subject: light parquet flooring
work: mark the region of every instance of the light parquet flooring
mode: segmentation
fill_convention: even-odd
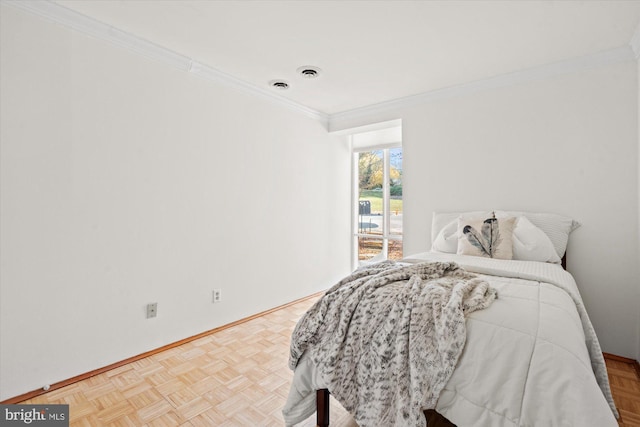
[[[287,366],[290,336],[297,321],[317,298],[311,298],[285,308],[101,374],[23,402],[36,404],[57,403],[70,404],[70,427],[104,426],[123,427],[205,427],[283,426],[284,422],[281,414],[293,375]],[[342,407],[334,401],[331,408],[332,421],[341,426],[355,425]],[[315,415],[303,423],[304,427],[315,426]]]
[[[279,310],[154,355],[31,399],[22,403],[61,403],[70,405],[70,427],[114,426],[119,427],[211,427],[284,426],[281,410],[284,405],[293,375],[287,366],[290,335],[297,321],[317,298],[311,298]],[[629,427],[640,427],[640,381],[631,365],[618,361],[606,359],[614,398],[622,416],[620,426]],[[331,398],[331,425],[338,427],[358,427],[351,417]],[[315,426],[315,415],[301,424],[305,427]]]
[[[640,427],[640,373],[636,370],[632,364],[608,358],[605,358],[612,393],[620,415],[619,425],[626,427]]]

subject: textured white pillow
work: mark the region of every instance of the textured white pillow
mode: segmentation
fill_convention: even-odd
[[[494,216],[489,217],[480,217],[471,219],[460,217],[458,220],[458,243],[457,254],[486,257],[498,259],[506,259],[508,260],[513,258],[513,232],[517,218],[513,217],[503,217],[498,219]]]
[[[548,236],[540,229],[534,225],[524,216],[519,216],[513,235],[513,259],[520,260],[545,262],[556,263],[560,263],[561,260]]]
[[[503,211],[496,211],[496,217],[507,216],[524,216],[534,225],[540,229],[548,236],[554,247],[558,256],[562,258],[565,254],[569,236],[570,233],[580,226],[580,223],[568,217],[556,214]]]

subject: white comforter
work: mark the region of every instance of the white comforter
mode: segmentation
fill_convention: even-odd
[[[429,252],[406,258],[404,262],[454,261],[467,270],[480,274],[498,290],[498,298],[489,308],[472,313],[467,319],[467,342],[457,367],[441,394],[435,409],[459,427],[542,426],[611,427],[618,426],[600,347],[583,305],[573,277],[557,265],[534,262],[500,260]],[[288,426],[306,419],[315,412],[315,390],[326,388],[304,355],[296,369],[288,400],[282,413]]]

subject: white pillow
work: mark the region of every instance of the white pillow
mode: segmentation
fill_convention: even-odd
[[[432,246],[432,251],[436,252],[451,253],[456,253],[458,244],[458,228],[457,219],[455,219],[450,222],[443,228],[440,231],[434,240]]]
[[[569,236],[570,233],[580,226],[580,223],[568,217],[556,214],[503,211],[495,211],[496,217],[507,216],[524,216],[535,226],[542,230],[548,236],[554,247],[558,256],[562,258],[565,254]]]
[[[534,225],[524,216],[520,216],[513,233],[513,259],[520,260],[545,262],[556,263],[560,263],[561,260],[548,236],[540,229]]]

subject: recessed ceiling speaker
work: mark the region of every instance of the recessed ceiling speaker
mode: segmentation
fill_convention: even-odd
[[[298,74],[299,74],[304,78],[311,79],[319,77],[321,71],[318,67],[312,66],[307,66],[309,65],[305,66],[301,66],[296,70]]]
[[[275,88],[279,90],[285,90],[289,88],[289,84],[286,81],[282,80],[271,80],[269,83],[270,86]]]

